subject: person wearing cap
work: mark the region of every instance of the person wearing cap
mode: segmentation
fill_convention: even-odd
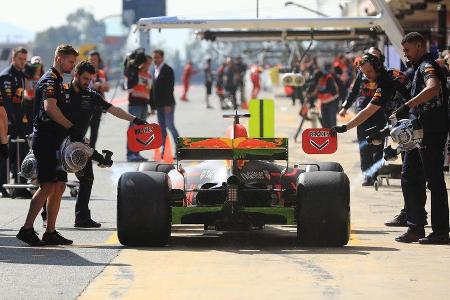
[[[359,145],[360,159],[360,165],[363,176],[362,186],[372,186],[376,177],[376,173],[371,169],[375,164],[383,158],[383,144],[378,145],[374,145],[367,143],[366,138],[368,134],[366,130],[373,127],[380,129],[384,128],[387,122],[386,118],[381,110],[379,110],[362,124],[357,127],[357,137]],[[348,110],[354,103],[357,113],[364,109],[368,105],[376,91],[377,86],[376,82],[368,79],[361,70],[358,70],[356,77],[352,84],[350,92],[342,104],[339,114],[342,117],[346,116]],[[379,49],[375,47],[371,47],[366,52],[378,56],[384,64],[384,57]],[[355,58],[355,67],[359,64],[361,57]],[[406,220],[406,215],[404,219]]]
[[[31,73],[27,75],[25,82],[25,91],[23,104],[24,116],[24,121],[26,121],[26,130],[29,135],[32,132],[34,115],[34,111],[35,89],[36,85],[40,78],[44,73],[44,67],[42,63],[42,60],[40,56],[33,56],[30,61],[31,66]]]

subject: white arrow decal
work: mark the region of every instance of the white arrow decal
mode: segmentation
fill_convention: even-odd
[[[310,140],[311,145],[312,145],[319,150],[321,150],[329,144],[329,140],[327,140],[322,144],[320,145],[315,142],[312,140]]]

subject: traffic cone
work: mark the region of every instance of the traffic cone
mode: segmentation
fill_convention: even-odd
[[[173,157],[171,144],[169,136],[166,136],[165,147],[163,159],[164,162],[169,163],[173,163],[174,159]]]
[[[162,160],[161,155],[161,151],[159,146],[158,148],[154,149],[154,159],[152,160],[156,161],[160,161]]]

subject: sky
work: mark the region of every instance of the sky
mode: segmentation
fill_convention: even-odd
[[[13,30],[8,28],[8,33],[13,37],[28,37],[35,33],[51,27],[64,25],[67,15],[82,7],[94,14],[97,20],[112,15],[121,14],[122,8],[122,0],[23,0],[19,2],[2,0],[0,14],[0,25],[7,23],[15,26]],[[167,0],[167,16],[173,16],[223,18],[256,17],[256,0]],[[285,8],[283,0],[259,0],[259,17],[307,17],[315,15],[300,8],[290,6]],[[195,38],[186,31],[173,29],[153,33],[153,39],[158,40],[163,40],[174,48],[180,48],[188,39]],[[340,12],[338,5],[342,0],[298,0],[297,2],[313,9],[317,9],[331,16],[337,16]],[[19,12],[17,8],[18,3],[25,9]],[[0,32],[0,39],[5,39],[5,37]],[[18,31],[13,33],[9,31]]]

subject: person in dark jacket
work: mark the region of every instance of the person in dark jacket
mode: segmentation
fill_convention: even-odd
[[[24,47],[19,47],[12,50],[12,61],[10,66],[0,72],[0,93],[3,99],[3,104],[7,114],[8,122],[8,133],[12,139],[19,137],[23,137],[27,134],[26,125],[23,121],[24,113],[22,106],[25,88],[25,76],[23,72],[26,64],[28,51]],[[4,198],[9,196],[6,190],[2,187],[9,175],[6,171],[7,167],[5,159],[0,159],[0,190]],[[18,175],[17,164],[11,163],[10,166],[14,177],[17,183],[24,183],[27,181]],[[9,146],[10,163],[16,161],[16,144]],[[20,160],[23,159],[29,150],[27,144],[20,144]],[[28,198],[30,197],[28,190],[20,190],[21,196]]]
[[[165,147],[165,143],[167,135],[167,128],[170,131],[176,145],[179,135],[174,123],[175,100],[174,95],[174,86],[175,78],[173,69],[164,62],[164,54],[163,50],[157,49],[153,51],[153,57],[155,65],[155,71],[152,89],[151,90],[150,104],[152,112],[156,111],[157,119],[162,131],[162,137],[163,143],[161,155],[164,156]]]

